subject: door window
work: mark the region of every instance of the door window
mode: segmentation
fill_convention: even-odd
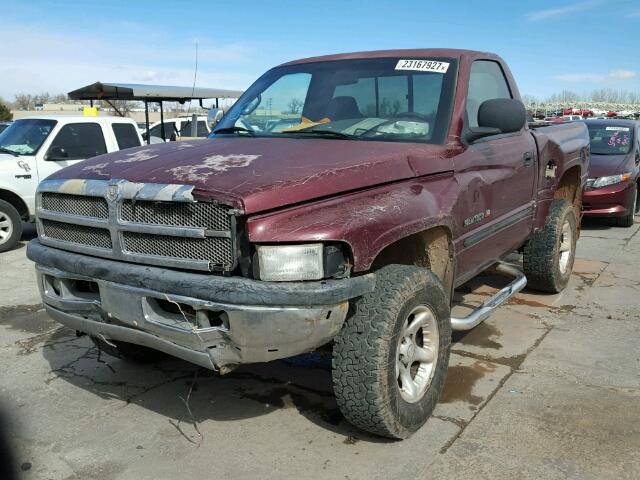
[[[106,153],[107,151],[103,133],[101,126],[95,123],[77,123],[64,125],[53,141],[49,149],[50,156],[56,160],[76,160],[89,158]]]
[[[466,111],[467,113],[469,127],[478,127],[478,111],[480,106],[484,101],[492,99],[512,98],[505,76],[499,64],[494,61],[480,60],[474,62],[471,69]]]
[[[119,149],[123,149],[140,146],[140,140],[135,128],[132,124],[126,123],[113,123],[112,127]]]
[[[170,139],[175,132],[175,124],[172,122],[164,122],[165,130],[165,139]],[[155,137],[162,138],[161,124],[158,124],[149,130],[150,136]]]

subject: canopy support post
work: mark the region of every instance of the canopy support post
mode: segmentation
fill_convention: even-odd
[[[147,145],[150,145],[149,121],[149,117],[148,100],[144,100],[145,108],[145,113],[146,133],[146,139]]]
[[[160,107],[160,111],[161,131],[162,140],[166,142],[165,127],[163,113],[163,102],[161,101],[159,103]]]

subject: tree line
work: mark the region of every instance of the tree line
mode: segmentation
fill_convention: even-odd
[[[581,93],[570,90],[563,90],[544,98],[537,97],[532,95],[522,95],[523,102],[527,105],[531,105],[543,103],[567,103],[565,104],[592,102],[597,103],[637,104],[640,104],[640,92],[607,88],[603,88]]]

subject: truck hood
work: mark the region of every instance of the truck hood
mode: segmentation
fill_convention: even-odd
[[[615,175],[627,172],[633,170],[633,154],[621,155],[600,155],[592,154],[591,156],[589,170],[589,177],[594,178]]]
[[[450,169],[450,161],[445,158],[443,146],[427,144],[321,139],[241,137],[237,136],[193,141],[175,142],[130,149],[100,156],[62,170],[49,178],[56,179],[119,179],[143,183],[188,184],[194,186],[194,194],[197,198],[218,200],[244,209],[246,213],[254,213],[398,180],[414,177],[418,171],[423,175]]]

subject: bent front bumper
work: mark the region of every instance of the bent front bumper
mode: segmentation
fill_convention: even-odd
[[[147,346],[208,368],[217,368],[244,363],[264,362],[308,352],[330,341],[339,331],[346,317],[349,300],[374,289],[376,276],[370,274],[350,279],[286,283],[264,282],[242,278],[183,272],[85,256],[44,246],[36,239],[28,243],[27,256],[36,263],[39,287],[45,308],[52,317],[70,328],[96,336]]]

